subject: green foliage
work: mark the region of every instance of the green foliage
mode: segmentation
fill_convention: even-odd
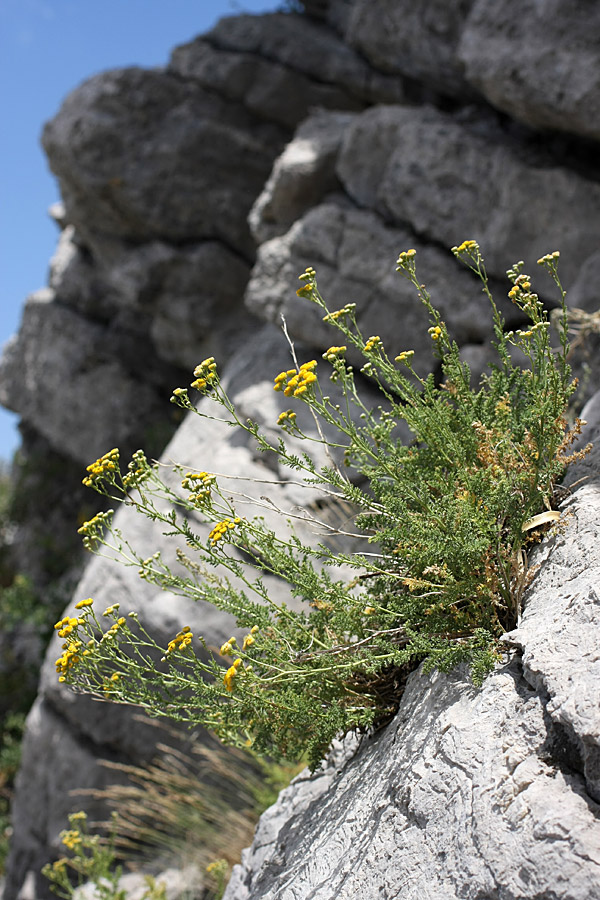
[[[25,712],[11,712],[6,715],[1,722],[0,741],[0,872],[4,872],[9,850],[11,833],[10,818],[10,804],[12,799],[14,780],[21,760],[21,747],[25,718]]]
[[[60,679],[117,701],[139,703],[153,714],[206,725],[229,743],[252,746],[258,752],[295,759],[305,752],[315,767],[337,734],[373,726],[394,713],[408,672],[419,663],[445,670],[466,662],[478,684],[498,659],[497,638],[516,624],[528,578],[525,550],[559,514],[553,511],[556,484],[575,455],[567,452],[580,424],[568,431],[564,414],[574,386],[569,379],[566,307],[557,271],[557,252],[538,261],[556,281],[562,305],[559,349],[550,347],[548,316],[520,262],[508,271],[511,299],[531,324],[508,334],[491,293],[477,242],[466,241],[452,252],[480,278],[492,312],[496,363],[476,387],[455,343],[416,274],[414,249],[399,254],[398,270],[414,287],[430,318],[429,334],[442,370],[442,382],[417,374],[410,349],[391,357],[380,336],[363,337],[357,324],[353,303],[331,312],[318,291],[314,269],[306,269],[298,294],[311,300],[343,335],[344,345],[330,347],[323,356],[329,374],[321,375],[316,359],[299,364],[292,346],[293,366],[275,378],[275,390],[310,409],[317,433],[303,431],[294,408],[279,415],[283,438],[274,446],[252,421],[241,419],[221,383],[215,361],[210,357],[196,368],[192,388],[212,398],[225,421],[250,433],[263,453],[271,453],[311,490],[319,488],[328,503],[348,504],[357,511],[352,529],[343,529],[345,538],[356,539],[356,552],[344,552],[300,538],[284,515],[276,531],[259,515],[244,515],[250,502],[240,487],[235,496],[216,474],[174,467],[182,488],[170,486],[140,450],[122,473],[117,449],[90,465],[85,482],[112,499],[122,499],[186,542],[178,557],[188,573],[172,573],[157,554],[144,560],[112,524],[112,512],[98,514],[80,529],[88,549],[111,552],[139,569],[141,578],[231,612],[246,635],[240,646],[233,637],[215,653],[185,625],[164,650],[158,646],[134,613],[122,617],[115,605],[99,615],[90,599],[79,602],[79,616],[62,619],[56,626],[65,643],[56,667]],[[381,406],[371,409],[362,401],[350,355],[365,358],[360,372],[381,390]],[[271,601],[263,576],[276,574],[287,582],[296,607]],[[308,453],[294,453],[285,436],[325,445],[329,463],[318,467]],[[172,402],[205,418],[217,417],[206,402],[195,408],[185,388],[177,388]],[[510,358],[511,345],[523,352],[529,365],[521,369]],[[405,422],[414,437],[408,445],[398,439],[398,423]],[[342,394],[341,403],[331,398],[324,386],[328,377]],[[198,522],[212,526],[207,537]],[[338,436],[327,440],[324,427]],[[322,532],[333,531],[323,519]]]
[[[49,879],[52,892],[65,900],[71,900],[77,888],[88,882],[94,885],[94,896],[99,900],[126,900],[126,892],[119,888],[119,880],[122,875],[122,867],[116,864],[114,841],[116,820],[113,824],[113,830],[108,839],[103,840],[100,835],[90,833],[85,812],[78,812],[69,816],[70,828],[61,832],[61,841],[71,855],[61,857],[52,864],[45,865],[41,872]],[[151,876],[146,876],[146,888],[140,900],[166,900],[166,886],[155,881]]]

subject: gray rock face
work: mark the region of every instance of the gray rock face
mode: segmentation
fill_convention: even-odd
[[[463,28],[474,0],[455,0],[451,4],[440,0],[427,0],[418,4],[405,0],[359,0],[353,3],[346,31],[347,41],[365,55],[372,65],[385,72],[405,75],[434,87],[443,93],[470,93],[464,78],[463,67],[456,52]]]
[[[346,191],[359,205],[369,207],[395,223],[409,223],[418,235],[450,247],[475,234],[481,246],[489,273],[503,278],[508,263],[524,258],[530,273],[540,255],[561,248],[561,275],[569,285],[587,259],[597,252],[600,240],[600,185],[583,179],[562,166],[540,167],[528,162],[499,133],[486,136],[448,116],[428,107],[415,108],[394,106],[370,109],[354,119],[347,131],[336,171]],[[369,154],[374,164],[366,168],[358,163]]]
[[[491,6],[484,0],[426,0],[418,4],[403,0],[355,0],[349,13],[343,19],[346,39],[380,71],[407,76],[432,87],[441,93],[471,98],[479,92],[494,106],[533,128],[554,129],[598,139],[600,92],[598,69],[598,10],[594,3],[584,2],[566,5],[556,0],[541,5],[534,0],[500,0]]]
[[[144,417],[150,412],[153,418],[168,417],[169,411],[154,391],[141,378],[137,380],[113,354],[107,341],[106,328],[83,318],[71,310],[54,302],[53,291],[46,289],[31,296],[25,308],[22,326],[18,336],[4,353],[0,372],[1,400],[4,405],[20,412],[28,421],[35,421],[39,430],[56,450],[61,450],[65,442],[65,435],[69,435],[69,456],[81,462],[83,467],[108,449],[107,442],[131,444],[132,434],[142,435]],[[77,379],[77,392],[70,389],[71,379]],[[87,429],[80,428],[83,421],[88,422]],[[98,395],[103,399],[100,403],[93,402]]]
[[[600,663],[600,540],[600,487],[597,451],[594,460],[596,480],[579,489],[565,505],[566,529],[546,542],[533,561],[541,567],[528,593],[521,625],[505,639],[511,648],[503,665],[477,691],[461,673],[425,675],[419,670],[410,677],[397,717],[380,735],[364,739],[311,778],[304,774],[286,790],[259,823],[254,843],[233,875],[223,900],[300,900],[306,898],[406,897],[457,900],[467,897],[594,899],[600,897],[600,711],[597,686]]]
[[[556,0],[541,5],[533,0],[502,0],[493,4],[493,8],[484,0],[475,1],[462,35],[457,55],[464,65],[466,78],[494,105],[530,126],[571,132],[598,140],[600,136],[600,75],[598,71],[598,34],[600,27],[600,11],[596,4],[587,2],[568,6]]]
[[[274,61],[290,70],[307,76],[323,86],[334,86],[337,92],[342,91],[347,98],[354,98],[352,104],[355,109],[357,102],[400,102],[404,96],[402,84],[397,78],[391,78],[371,66],[333,31],[301,16],[278,13],[262,17],[242,16],[221,20],[205,39],[220,50],[261,56]],[[333,104],[319,103],[332,108],[349,108],[349,101]]]
[[[249,224],[257,244],[261,244],[274,237],[284,234],[296,220],[330,193],[340,189],[340,184],[335,171],[340,146],[347,127],[352,120],[352,114],[318,111],[303,122],[274,165],[270,176],[249,215]]]
[[[95,231],[132,242],[162,239],[174,242],[219,238],[247,255],[251,248],[244,216],[269,172],[273,151],[282,135],[267,124],[259,125],[242,107],[160,71],[148,71],[132,68],[103,73],[89,80],[66,99],[58,115],[44,127],[43,143],[53,171],[58,176],[69,222],[75,225],[87,244],[92,245]]]

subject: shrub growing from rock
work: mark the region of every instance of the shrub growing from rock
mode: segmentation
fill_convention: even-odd
[[[556,487],[568,465],[582,454],[568,452],[581,424],[567,425],[566,408],[575,386],[569,374],[566,299],[557,273],[558,251],[538,260],[554,279],[560,295],[559,348],[551,348],[549,318],[520,262],[509,269],[510,298],[531,324],[508,333],[490,290],[483,257],[476,241],[465,241],[452,252],[479,277],[493,317],[495,362],[477,386],[416,271],[414,249],[400,253],[397,270],[412,283],[430,318],[429,334],[439,361],[441,378],[419,375],[410,348],[387,347],[380,335],[361,335],[352,303],[332,312],[320,295],[314,269],[307,268],[297,294],[310,299],[343,337],[317,360],[299,361],[291,344],[291,367],[275,376],[274,390],[289,398],[290,408],[279,415],[280,440],[272,441],[255,422],[242,419],[224,389],[214,358],[205,359],[195,370],[191,388],[215,402],[194,407],[187,388],[176,388],[171,401],[204,417],[220,417],[252,435],[260,452],[274,455],[293,481],[320,494],[323,503],[353,510],[346,527],[333,526],[316,512],[310,515],[323,540],[303,541],[294,533],[293,516],[306,520],[308,513],[281,512],[280,528],[271,528],[245,495],[243,476],[234,486],[216,473],[173,467],[180,483],[174,487],[140,450],[123,471],[116,448],[89,466],[85,482],[106,496],[124,501],[164,526],[165,533],[183,539],[177,573],[164,565],[159,554],[144,559],[112,523],[112,513],[100,513],[80,528],[87,549],[116,555],[157,586],[209,602],[235,616],[242,633],[214,649],[183,623],[166,647],[159,647],[138,616],[112,606],[100,613],[90,597],[77,603],[77,613],[55,625],[65,643],[56,664],[59,680],[114,701],[140,704],[152,713],[212,728],[224,741],[278,757],[299,758],[304,752],[316,767],[335,735],[379,725],[395,712],[407,673],[419,663],[446,671],[466,662],[478,684],[499,660],[498,637],[516,625],[528,581],[527,547],[558,520]],[[362,400],[352,359],[363,358],[360,372],[381,390],[381,405],[371,409]],[[302,606],[273,603],[265,576],[282,577]],[[310,454],[311,441],[324,446],[329,462],[317,465]],[[331,536],[356,542],[356,551],[336,549]],[[403,421],[414,437],[410,443],[400,441],[397,430]],[[512,362],[512,346],[527,358],[524,368]],[[301,409],[308,412],[315,429],[302,425]]]

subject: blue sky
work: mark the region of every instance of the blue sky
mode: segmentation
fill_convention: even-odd
[[[3,176],[0,200],[0,346],[18,329],[24,297],[46,283],[48,262],[56,244],[57,228],[47,215],[47,208],[60,197],[39,144],[42,124],[56,113],[63,98],[84,79],[101,70],[126,65],[156,66],[165,63],[173,46],[187,42],[226,15],[272,11],[281,6],[281,0],[0,0],[0,120],[4,124],[0,147],[0,163]],[[9,459],[18,444],[16,417],[0,408],[0,459]]]

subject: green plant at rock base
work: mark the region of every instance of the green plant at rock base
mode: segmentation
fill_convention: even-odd
[[[223,859],[228,870],[239,861],[242,849],[250,844],[259,815],[276,800],[279,792],[300,770],[298,766],[280,765],[252,756],[247,750],[226,747],[206,733],[200,742],[194,732],[182,745],[182,734],[169,729],[167,734],[176,745],[157,744],[159,755],[144,767],[106,761],[100,762],[103,767],[128,778],[127,783],[116,783],[104,789],[81,790],[77,792],[107,803],[114,814],[113,842],[116,852],[132,866],[148,864],[180,868],[190,864],[201,870],[216,859]],[[98,825],[105,833],[111,830],[111,823],[102,822]]]
[[[113,831],[105,841],[99,835],[90,833],[85,812],[77,812],[69,816],[70,828],[61,832],[61,842],[72,855],[61,857],[53,863],[45,865],[41,873],[49,880],[52,892],[65,900],[71,900],[77,888],[87,883],[93,884],[95,900],[126,900],[126,891],[119,887],[119,881],[123,873],[121,866],[117,865],[114,844],[116,822],[113,822]],[[166,900],[166,886],[149,876],[146,879],[146,888],[140,900]]]
[[[388,350],[379,336],[362,336],[353,303],[331,312],[318,291],[314,269],[306,269],[298,294],[311,300],[344,337],[322,355],[329,374],[322,375],[316,359],[298,363],[292,346],[293,366],[275,377],[274,389],[310,411],[317,431],[308,435],[293,408],[279,415],[283,437],[273,445],[252,421],[241,419],[222,385],[214,358],[197,366],[192,388],[214,401],[225,421],[251,435],[261,452],[275,454],[294,480],[322,493],[328,502],[350,504],[357,512],[348,538],[356,538],[357,553],[343,552],[299,538],[284,514],[276,531],[259,515],[245,515],[250,498],[228,489],[226,476],[174,467],[179,485],[167,484],[139,450],[123,474],[116,449],[89,466],[85,483],[111,498],[124,500],[186,543],[179,553],[182,572],[171,572],[157,553],[145,560],[113,525],[111,512],[100,513],[80,529],[87,548],[116,555],[155,585],[209,602],[235,616],[246,637],[226,641],[217,654],[185,624],[164,649],[158,646],[136,614],[121,615],[116,604],[97,614],[90,597],[77,603],[78,615],[62,619],[55,627],[65,642],[56,667],[60,680],[115,701],[139,703],[153,714],[207,726],[228,743],[251,746],[258,752],[295,759],[306,751],[314,768],[336,735],[378,724],[395,711],[406,673],[420,663],[446,671],[465,661],[478,684],[498,659],[497,638],[516,624],[528,578],[525,549],[556,518],[555,487],[567,465],[581,454],[567,452],[581,425],[568,429],[564,413],[575,386],[569,378],[566,300],[557,272],[558,251],[539,260],[558,286],[562,308],[559,349],[551,349],[547,314],[520,262],[509,270],[509,296],[530,324],[508,334],[489,287],[483,259],[476,241],[466,241],[452,252],[480,278],[492,312],[497,362],[473,389],[469,370],[416,273],[414,249],[399,254],[398,271],[413,284],[430,317],[429,334],[441,366],[442,382],[417,374],[411,350]],[[347,348],[366,359],[360,372],[381,390],[382,406],[368,409],[361,398]],[[266,574],[284,578],[300,608],[273,603],[265,583]],[[319,467],[308,453],[294,453],[284,436],[324,446],[330,462]],[[217,418],[208,399],[196,411],[185,388],[177,388],[171,400],[205,418]],[[397,425],[403,420],[414,436],[409,445],[398,440]],[[523,352],[529,367],[519,368],[510,358],[511,344]],[[329,378],[342,396],[338,403],[325,390]],[[338,435],[326,439],[323,426]],[[373,549],[361,549],[366,537]]]

